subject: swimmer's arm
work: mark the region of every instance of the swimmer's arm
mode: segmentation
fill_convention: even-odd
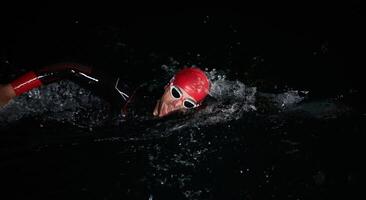
[[[101,97],[120,107],[126,103],[126,94],[120,90],[126,91],[123,89],[117,90],[114,79],[103,73],[98,71],[96,72],[92,67],[76,63],[59,63],[53,65],[47,66],[39,70],[29,72],[20,76],[7,85],[1,85],[0,89],[0,107],[2,107],[8,103],[13,98],[40,86],[66,79],[75,82],[81,86],[91,90]]]
[[[4,106],[9,103],[11,99],[24,93],[32,89],[39,87],[44,84],[47,84],[68,78],[80,80],[81,79],[88,79],[83,82],[90,82],[91,80],[87,74],[91,74],[91,68],[89,67],[74,63],[62,63],[58,64],[52,65],[37,71],[31,71],[22,75],[8,84],[0,85],[0,108]]]

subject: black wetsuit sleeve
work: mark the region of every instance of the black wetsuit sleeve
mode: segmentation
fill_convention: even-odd
[[[77,63],[62,63],[48,66],[36,71],[37,76],[40,81],[44,84],[48,84],[62,80],[70,80],[87,89],[111,103],[112,106],[120,111],[125,105],[127,103],[132,92],[126,80],[122,80],[117,76],[114,77],[109,75],[90,66],[85,65]]]

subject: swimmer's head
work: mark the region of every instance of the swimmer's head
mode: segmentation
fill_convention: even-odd
[[[167,115],[176,111],[183,111],[196,108],[196,107],[200,106],[203,101],[209,93],[210,86],[210,82],[208,78],[204,72],[198,68],[191,67],[183,69],[176,73],[169,83],[165,87],[165,91],[163,95],[156,105],[153,113],[155,117],[156,116],[162,117]]]

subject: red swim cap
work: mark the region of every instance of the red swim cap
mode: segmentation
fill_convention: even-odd
[[[176,73],[171,82],[174,85],[179,87],[189,94],[194,100],[198,103],[202,102],[207,95],[208,95],[210,86],[210,82],[208,78],[204,72],[198,68],[190,67],[192,68],[187,68],[183,69]]]

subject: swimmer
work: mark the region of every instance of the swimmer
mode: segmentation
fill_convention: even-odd
[[[118,77],[113,78],[95,70],[91,67],[76,63],[61,63],[45,67],[40,70],[28,72],[7,84],[0,85],[0,108],[9,103],[12,99],[40,86],[66,79],[72,81],[93,91],[98,95],[105,97],[114,105],[119,108],[121,112],[126,112],[126,108],[132,100],[137,89],[131,90],[126,81]],[[152,113],[156,117],[163,117],[178,112],[184,112],[199,107],[207,96],[210,88],[210,81],[204,72],[198,68],[194,67],[189,67],[179,71],[173,76],[168,84],[164,88],[164,92],[161,98],[157,101]]]

